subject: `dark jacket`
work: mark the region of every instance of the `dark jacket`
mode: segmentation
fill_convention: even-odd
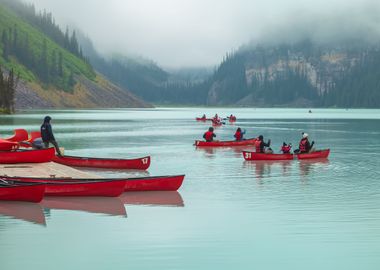
[[[44,122],[41,126],[40,132],[41,130],[41,135],[42,139],[44,142],[55,141],[54,134],[53,136],[52,128],[49,122]]]

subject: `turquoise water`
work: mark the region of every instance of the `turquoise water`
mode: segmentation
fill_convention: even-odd
[[[177,109],[161,108],[145,110],[30,111],[11,116],[0,116],[0,137],[11,135],[13,129],[23,127],[29,130],[38,130],[44,115],[50,114],[56,137],[66,154],[111,157],[139,157],[148,154],[152,156],[152,164],[148,172],[115,171],[97,172],[106,176],[187,174],[184,183],[178,192],[168,192],[124,194],[122,198],[54,199],[37,204],[20,203],[16,204],[0,203],[0,269],[191,269],[376,269],[380,268],[380,172],[379,168],[380,136],[380,110],[353,110],[313,109],[312,114],[304,109],[281,109],[183,108]],[[241,149],[196,149],[192,144],[208,129],[208,124],[196,122],[194,118],[205,113],[209,116],[218,112],[222,117],[234,113],[239,118],[235,125],[228,124],[216,129],[217,139],[231,139],[237,125],[247,130],[247,137],[261,135],[272,140],[272,148],[277,152],[283,141],[297,143],[303,131],[308,132],[318,148],[332,148],[329,159],[323,161],[245,162],[241,154]]]

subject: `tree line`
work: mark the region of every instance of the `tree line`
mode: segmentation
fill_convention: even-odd
[[[13,69],[12,68],[8,74],[7,74],[3,71],[0,66],[0,112],[5,113],[13,113],[15,108],[14,107],[15,92],[17,84],[17,78],[15,78]]]
[[[33,71],[40,81],[46,84],[51,84],[68,91],[72,89],[73,85],[75,84],[73,72],[65,75],[64,68],[64,60],[62,51],[57,49],[51,49],[48,45],[48,40],[46,39],[41,40],[39,46],[40,52],[35,51],[30,41],[29,33],[21,31],[16,25],[8,29],[4,29],[1,36],[1,43],[3,50],[3,57],[7,62],[11,56],[15,57],[21,63],[30,70]]]

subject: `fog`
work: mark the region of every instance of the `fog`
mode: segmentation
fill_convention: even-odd
[[[142,56],[150,59],[165,67],[212,66],[218,64],[226,53],[236,50],[243,44],[294,42],[307,38],[317,42],[344,42],[353,38],[373,42],[380,41],[380,1],[375,0],[216,0],[73,0],[25,0],[35,3],[37,9],[45,9],[52,12],[56,20],[63,28],[67,25],[79,28],[92,39],[96,48],[104,54],[119,53],[126,55]]]

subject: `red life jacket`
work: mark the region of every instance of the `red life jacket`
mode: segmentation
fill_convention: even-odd
[[[305,139],[301,139],[300,143],[299,144],[299,148],[300,152],[307,152],[308,150],[306,149],[307,141],[308,141],[306,137]]]
[[[205,140],[208,141],[212,141],[213,139],[213,135],[214,133],[210,131],[207,131],[205,134]]]
[[[242,133],[237,131],[234,136],[236,139],[236,141],[240,141],[242,138]]]
[[[261,145],[262,141],[258,139],[255,141],[256,154],[257,153],[261,153]]]
[[[282,146],[281,151],[284,153],[289,153],[291,149],[291,146],[287,145],[286,146]]]

